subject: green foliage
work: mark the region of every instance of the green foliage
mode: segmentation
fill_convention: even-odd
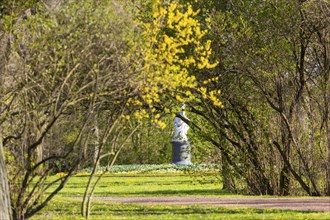
[[[2,0],[0,4],[0,19],[1,19],[5,16],[13,16],[17,18],[17,17],[19,13],[24,13],[24,11],[33,7],[40,1],[38,0],[32,0],[20,1],[6,0]]]
[[[208,84],[207,88],[214,90],[218,88],[222,91],[220,98],[225,108],[215,107],[212,103],[206,101],[202,104],[193,105],[192,111],[202,116],[209,122],[195,120],[203,132],[199,132],[202,137],[208,137],[211,142],[219,148],[222,164],[230,170],[228,177],[234,183],[238,177],[244,177],[252,193],[260,194],[286,194],[290,192],[323,195],[327,193],[324,183],[329,181],[328,173],[329,149],[326,135],[318,135],[328,129],[328,114],[320,113],[329,107],[329,101],[322,99],[320,93],[327,96],[328,92],[322,89],[326,81],[329,85],[329,72],[328,57],[326,52],[329,48],[328,37],[329,29],[323,22],[327,12],[319,10],[329,5],[324,1],[317,2],[305,1],[222,1],[222,7],[211,2],[207,10],[212,18],[210,35],[213,40],[212,47],[214,56],[218,57],[219,65],[206,73],[211,77],[220,76],[219,81]],[[296,183],[300,184],[302,190],[296,190]],[[323,156],[314,153],[323,151]],[[198,81],[203,79],[202,74]]]

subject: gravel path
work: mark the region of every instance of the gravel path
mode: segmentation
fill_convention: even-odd
[[[93,200],[100,200],[112,202],[130,203],[147,204],[179,205],[208,205],[226,207],[240,207],[263,208],[287,209],[291,210],[314,211],[330,212],[330,198],[225,198],[203,197],[196,197],[188,196],[184,197],[174,196],[168,197],[94,197]]]

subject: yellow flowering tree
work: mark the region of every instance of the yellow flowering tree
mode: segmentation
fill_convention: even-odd
[[[172,98],[181,103],[188,102],[197,99],[193,92],[198,92],[202,98],[211,99],[213,103],[220,106],[222,105],[216,95],[219,91],[208,91],[206,87],[200,86],[204,83],[198,83],[194,74],[197,70],[214,68],[218,62],[211,62],[211,41],[204,39],[210,27],[209,24],[210,20],[206,19],[203,24],[196,18],[200,10],[194,10],[191,4],[181,4],[176,0],[170,2],[164,3],[160,0],[155,0],[152,6],[152,18],[150,22],[143,22],[144,30],[142,34],[144,45],[142,50],[138,51],[143,58],[143,64],[141,64],[141,74],[138,87],[141,95],[139,100],[130,100],[136,105],[142,105],[147,104],[151,111],[155,111],[154,106],[158,104],[166,98]],[[143,117],[147,115],[146,111],[141,110],[134,115],[137,117]],[[153,120],[162,126],[166,126],[158,120],[159,114]],[[209,79],[204,82],[205,85],[213,80]]]

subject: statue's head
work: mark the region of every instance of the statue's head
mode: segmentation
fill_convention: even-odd
[[[183,103],[181,108],[183,112],[184,108],[185,110],[186,105],[187,104]]]

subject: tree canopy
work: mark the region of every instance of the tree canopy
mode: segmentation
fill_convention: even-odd
[[[330,195],[330,185],[329,74],[330,70],[329,47],[329,2],[322,0],[315,1],[213,0],[192,1],[188,0],[136,0],[132,1],[84,0],[11,1],[4,0],[0,4],[0,193],[4,195],[0,202],[0,218],[22,219],[30,217],[44,207],[65,185],[69,177],[81,168],[90,167],[95,171],[99,165],[111,166],[118,157],[122,163],[165,161],[169,152],[163,137],[171,137],[171,128],[166,128],[183,102],[187,105],[191,120],[191,138],[197,159],[203,163],[203,154],[213,154],[212,162],[220,162],[224,186],[231,190],[240,190],[257,195]],[[88,218],[90,201],[93,189],[91,176],[81,213]],[[48,176],[58,172],[66,172],[52,183],[48,181]],[[50,188],[55,189],[49,194],[43,193]],[[119,157],[121,151],[125,151],[124,157]]]

